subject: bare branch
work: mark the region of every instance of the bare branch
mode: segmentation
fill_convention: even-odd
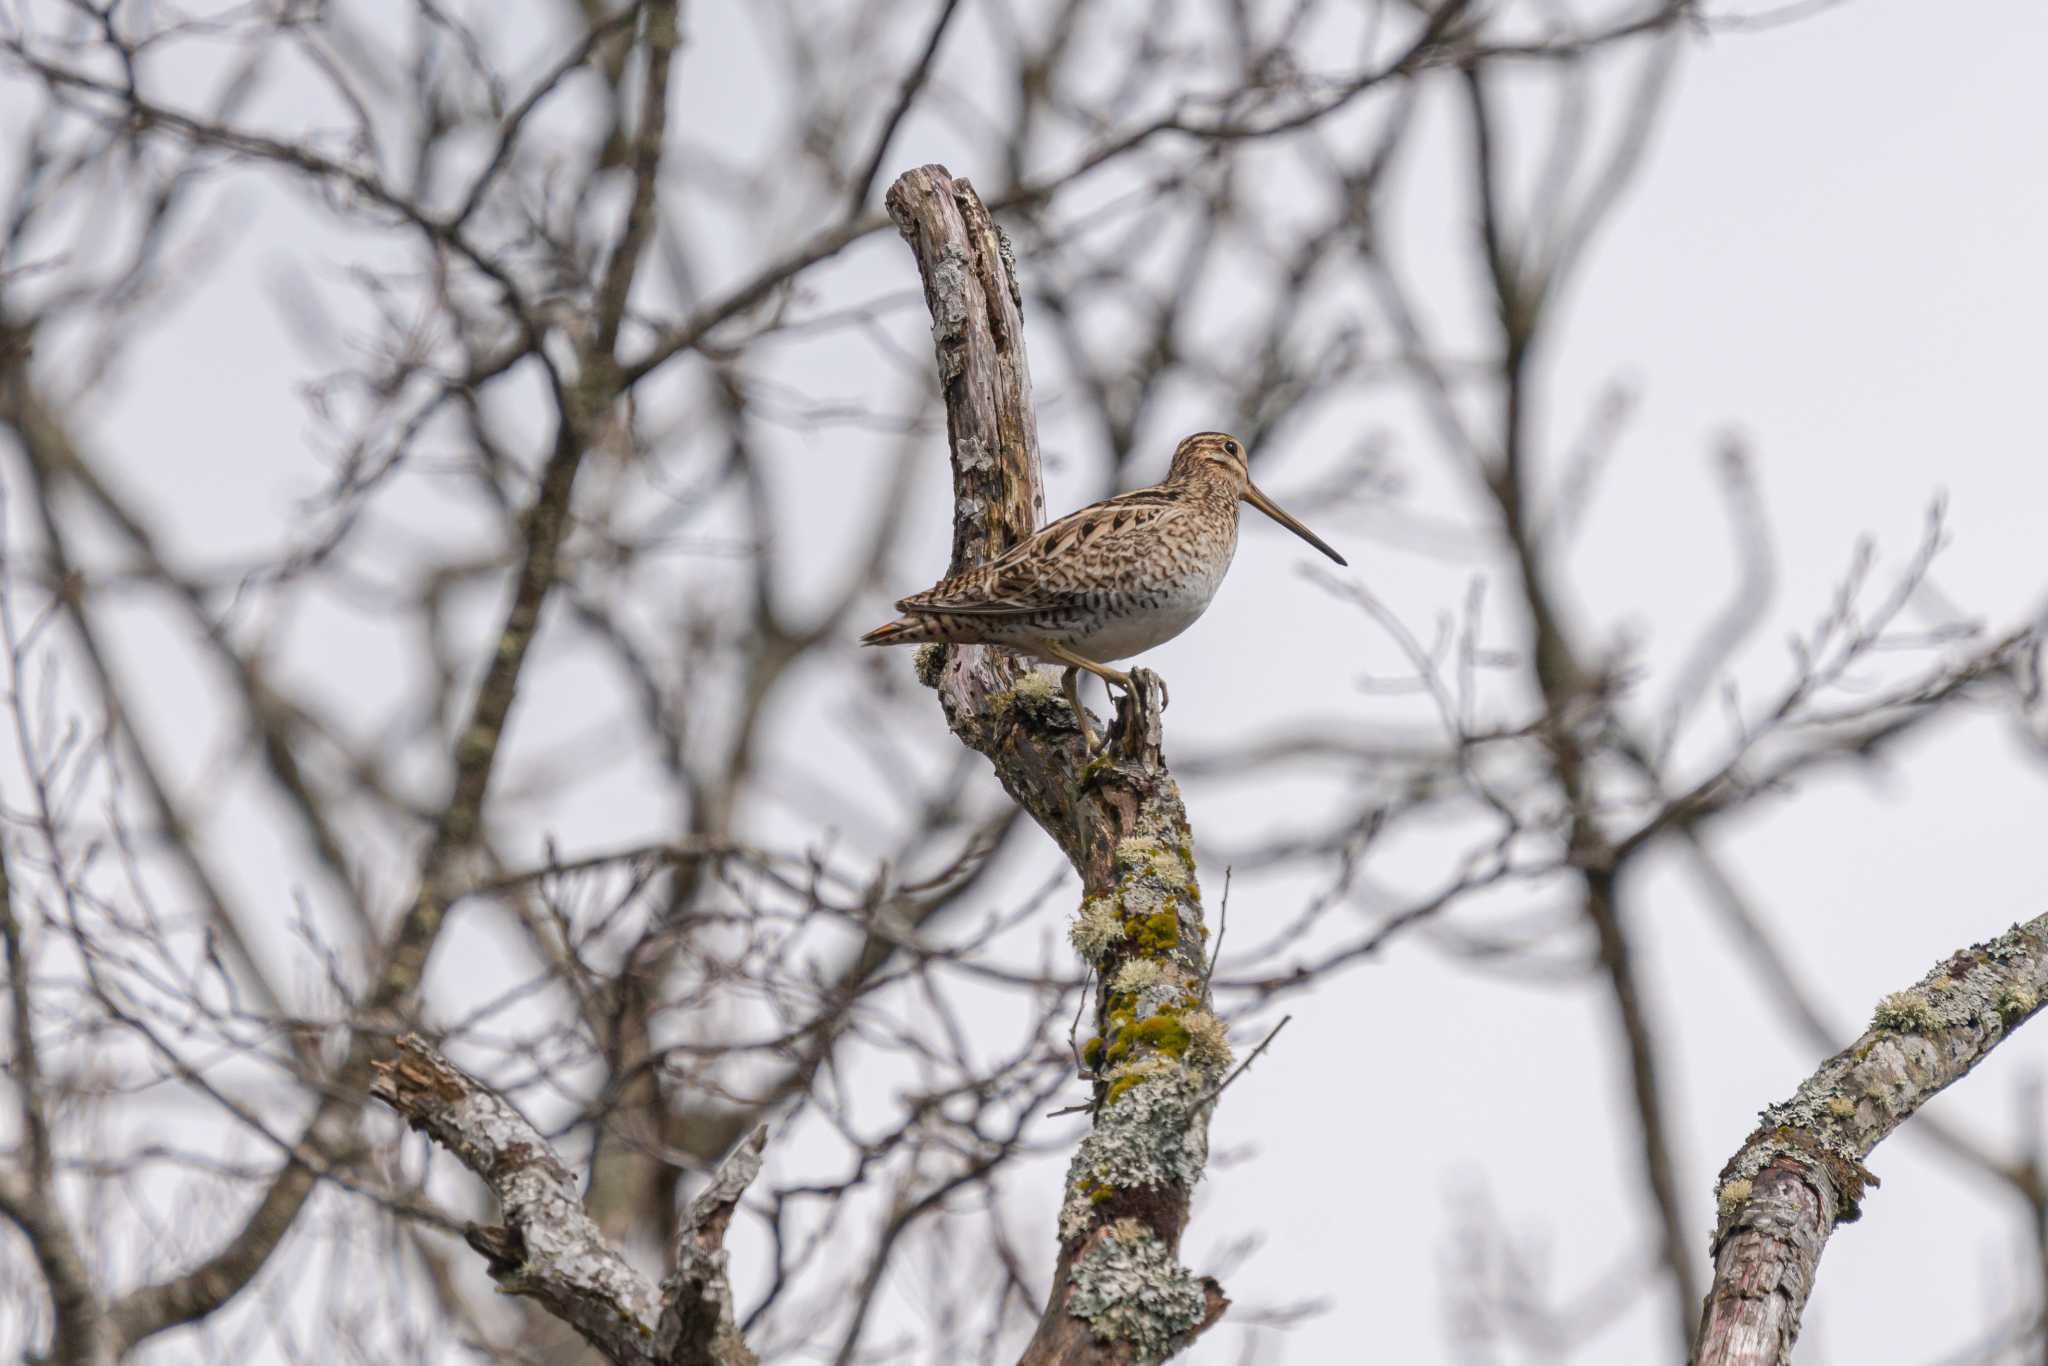
[[[663,1306],[656,1340],[659,1359],[677,1366],[753,1366],[757,1359],[739,1335],[723,1239],[741,1197],[759,1174],[767,1136],[766,1127],[758,1127],[727,1156],[706,1186],[694,1196],[677,1238],[673,1270],[662,1284]]]
[[[370,1090],[489,1184],[507,1221],[505,1225],[470,1226],[465,1234],[505,1293],[534,1298],[619,1366],[753,1366],[757,1359],[739,1336],[723,1239],[740,1200],[760,1171],[767,1130],[759,1127],[727,1157],[691,1203],[675,1248],[675,1268],[663,1282],[659,1293],[614,1249],[586,1210],[574,1176],[543,1135],[502,1096],[469,1076],[417,1035],[399,1038],[397,1057],[375,1063]]]
[[[19,1094],[22,1125],[27,1137],[28,1169],[24,1175],[0,1168],[0,1214],[22,1232],[48,1285],[55,1311],[56,1331],[53,1359],[65,1366],[109,1366],[119,1358],[119,1344],[103,1308],[79,1242],[58,1201],[48,1123],[47,1098],[33,1032],[31,983],[4,850],[0,850],[0,945],[4,947],[13,1038],[8,1073]],[[8,621],[9,645],[15,645],[11,612]]]
[[[574,1176],[532,1124],[498,1094],[465,1074],[417,1035],[397,1039],[398,1056],[374,1063],[369,1093],[393,1108],[490,1185],[506,1221],[504,1226],[470,1226],[466,1239],[487,1259],[491,1275],[507,1293],[535,1297],[616,1363],[659,1361],[648,1351],[659,1307],[653,1287],[608,1244],[584,1209]]]
[[[1802,1083],[1790,1099],[1765,1109],[1758,1127],[1723,1169],[1716,1189],[1720,1215],[1714,1239],[1715,1275],[1704,1305],[1693,1359],[1697,1366],[1771,1366],[1789,1359],[1822,1251],[1837,1224],[1858,1219],[1864,1190],[1878,1183],[1862,1162],[1877,1145],[1943,1089],[1962,1078],[2039,1009],[2048,990],[2048,914],[1941,961],[1914,986],[1879,1001],[1871,1028]]]

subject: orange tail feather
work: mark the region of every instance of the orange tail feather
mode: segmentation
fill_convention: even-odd
[[[931,633],[929,624],[916,618],[906,616],[876,628],[860,637],[860,644],[867,646],[925,643],[935,638]]]

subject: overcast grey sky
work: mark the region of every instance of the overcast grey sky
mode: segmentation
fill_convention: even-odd
[[[1773,534],[1773,598],[1738,661],[1737,679],[1759,694],[1790,667],[1783,641],[1823,612],[1861,536],[1875,537],[1882,572],[1911,555],[1931,497],[1946,493],[1953,539],[1934,576],[1949,601],[2001,628],[2032,619],[2048,602],[2048,461],[2039,416],[2048,277],[2048,10],[2030,0],[1854,0],[1797,23],[1692,43],[1644,167],[1568,293],[1539,416],[1558,450],[1608,384],[1626,383],[1638,402],[1568,562],[1571,607],[1590,639],[1637,642],[1651,716],[1737,568],[1712,462],[1731,434],[1748,450]],[[1524,1361],[1451,1338],[1446,1307],[1464,1277],[1458,1230],[1478,1209],[1514,1233],[1567,1305],[1652,1265],[1624,1074],[1601,985],[1579,973],[1528,981],[1449,955],[1433,930],[1236,1026],[1241,1053],[1286,1010],[1294,1022],[1221,1104],[1183,1260],[1199,1271],[1246,1234],[1263,1241],[1226,1279],[1241,1307],[1323,1301],[1323,1311],[1284,1333],[1225,1321],[1186,1360],[1320,1363]],[[1917,739],[1881,768],[1816,777],[1717,831],[1715,843],[1848,1041],[1883,994],[1906,986],[1942,955],[2044,910],[2040,844],[2048,770],[2006,717],[1984,711]],[[356,251],[303,202],[247,176],[225,188],[217,260],[126,366],[110,401],[85,413],[111,467],[162,511],[175,551],[197,564],[261,553],[323,477],[321,439],[298,385],[338,361],[332,339],[309,344],[282,304],[299,290],[348,299],[339,268]],[[2038,1292],[2019,1204],[1943,1158],[1908,1127],[1870,1162],[1885,1183],[1829,1245],[1799,1350],[1802,1364],[1974,1362],[1963,1350]],[[1168,758],[1193,757],[1313,719],[1344,727],[1427,724],[1427,707],[1359,684],[1402,670],[1392,641],[1298,572],[1310,552],[1249,513],[1234,572],[1203,622],[1144,661],[1172,682]],[[1662,859],[1639,875],[1637,932],[1664,1049],[1688,1212],[1704,1269],[1715,1173],[1755,1120],[1821,1060],[1747,971],[1682,861]],[[1332,407],[1260,453],[1259,482],[1350,556],[1353,574],[1423,634],[1462,602],[1474,565],[1456,532],[1474,512],[1412,403],[1391,385]],[[512,789],[503,819],[531,849],[622,845],[669,830],[671,811],[590,726],[594,666],[569,651],[547,656],[515,719],[523,754],[585,744],[596,759],[560,788]],[[769,454],[796,599],[828,594],[879,487],[893,439],[852,422],[785,431]],[[279,627],[277,667],[353,724],[378,726],[410,686],[393,668],[406,648],[369,607],[332,600]],[[692,144],[742,164],[775,142],[755,34],[727,5],[695,5],[678,116]],[[1352,779],[1308,765],[1245,783],[1184,779],[1209,886],[1233,854],[1317,821]],[[1472,308],[1463,183],[1429,154],[1438,126],[1407,151],[1394,251],[1430,282],[1447,327]],[[203,785],[229,739],[202,724],[208,679],[163,625],[140,609],[122,616],[119,643],[183,782]],[[959,108],[973,99],[987,35],[971,24],[944,51],[932,100],[903,125],[883,176],[928,160],[990,184]],[[841,339],[788,348],[774,380],[805,400],[904,409],[920,380],[873,348]],[[2020,1129],[2025,1083],[2048,1067],[2048,1026],[2036,1024],[1932,1109],[2002,1148]],[[296,859],[246,777],[220,787],[207,839],[242,844],[228,866],[247,892],[284,903],[300,886]],[[1063,400],[1062,360],[1033,330],[1052,514],[1100,494],[1104,455]],[[944,438],[935,433],[894,571],[906,593],[936,578],[946,555]],[[819,671],[775,709],[769,763],[842,743],[841,679]],[[914,290],[910,256],[886,233],[853,248],[823,273],[818,308]],[[1235,871],[1229,937],[1247,951],[1297,912],[1323,878]],[[437,950],[431,998],[449,1016],[515,969],[486,934],[459,930]],[[1647,1295],[1562,1360],[1625,1364],[1664,1359],[1662,1301]],[[481,533],[425,491],[380,533],[394,564]],[[1160,478],[1175,437],[1229,420],[1191,389],[1163,401],[1127,483]],[[1293,501],[1368,442],[1400,486],[1375,506]],[[1366,876],[1390,900],[1441,880],[1448,850],[1410,834],[1377,851]],[[788,222],[697,224],[707,279],[728,279]],[[765,844],[823,840],[804,791],[771,786],[744,823]],[[1042,1188],[1013,1214],[1049,1267],[1061,1156],[1038,1164]],[[952,758],[937,707],[888,742],[924,771]],[[1038,887],[1056,863],[1049,846],[1009,871],[991,904]],[[917,1333],[921,1288],[900,1274],[885,1300],[892,1330]],[[758,1230],[742,1220],[733,1236],[740,1299],[764,1265]],[[1062,887],[1014,951],[1059,943],[1071,888]],[[1449,921],[1475,930],[1531,901],[1480,898]],[[916,306],[887,315],[906,353],[929,365]],[[1087,184],[1053,215],[1073,222],[1119,187]],[[396,857],[371,880],[398,901],[411,865]],[[797,1166],[816,1153],[799,1125],[774,1156]],[[1544,941],[1561,962],[1583,947],[1569,929]],[[845,669],[878,667],[847,641]]]

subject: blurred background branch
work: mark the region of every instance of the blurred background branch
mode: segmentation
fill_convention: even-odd
[[[1290,4],[434,2],[177,6],[28,0],[0,7],[0,836],[0,1228],[0,1354],[61,1360],[591,1361],[577,1331],[527,1298],[498,1296],[462,1230],[498,1220],[485,1182],[369,1100],[372,1066],[411,1032],[532,1126],[606,1247],[649,1288],[671,1278],[726,1154],[765,1126],[761,1171],[721,1214],[737,1332],[761,1361],[1016,1361],[1115,1224],[1133,1219],[1237,1301],[1184,1355],[1199,1361],[1335,1360],[1370,1326],[1392,1354],[1467,1362],[1675,1359],[1699,1320],[1720,1162],[1753,1111],[1847,1041],[1839,1021],[1927,957],[2026,917],[2044,721],[2025,368],[2035,276],[2021,139],[2040,54],[2033,11],[1987,9],[1966,34],[1866,5],[1290,0]],[[1059,708],[1018,707],[1001,660],[949,662],[950,736],[910,663],[852,645],[893,596],[1063,510],[1159,476],[1174,439],[1209,426],[1248,440],[1260,482],[1347,548],[1356,572],[1310,575],[1255,529],[1211,618],[1152,657],[1175,709],[1133,715],[1143,775],[1073,795],[1079,743]],[[1803,1351],[2020,1363],[2045,1351],[2039,1060],[2018,1037],[1998,1068],[1906,1124],[1853,1276],[1814,1299]],[[1117,1111],[1085,1050],[1128,963],[1074,961],[1068,913],[1123,883],[1116,847],[1150,821],[1180,892],[1233,877],[1222,952],[1180,944],[1222,1046],[1244,1054],[1296,1019],[1215,1108],[1207,1181],[1142,1210],[1112,1191],[1061,1227],[1071,1160]],[[886,171],[941,159],[980,186],[1011,336],[1000,478],[956,500],[937,461],[963,410],[932,387],[932,322],[890,232]],[[1976,1314],[1913,1316],[1883,1276],[1918,1276]],[[1933,1233],[1970,1255],[1911,1269]]]

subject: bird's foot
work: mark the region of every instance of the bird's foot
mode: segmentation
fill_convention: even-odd
[[[1114,732],[1112,743],[1124,759],[1145,763],[1158,761],[1161,742],[1161,714],[1168,704],[1168,693],[1164,680],[1153,671],[1140,668],[1129,671],[1122,696],[1118,698]]]
[[[1123,758],[1156,759],[1159,751],[1159,717],[1168,704],[1168,693],[1164,679],[1150,670],[1138,669],[1105,677],[1123,692],[1116,700],[1116,712],[1111,734],[1098,737],[1078,693],[1079,667],[1069,667],[1063,673],[1061,686],[1084,744],[1084,762],[1092,762],[1117,750]]]

